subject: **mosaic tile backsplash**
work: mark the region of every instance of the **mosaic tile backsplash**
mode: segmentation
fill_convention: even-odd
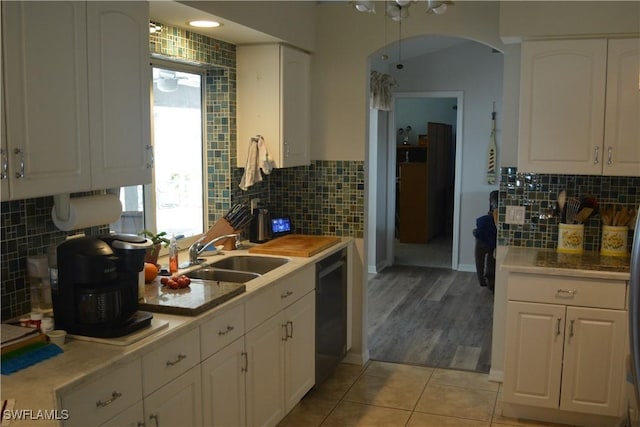
[[[501,172],[501,180],[499,194],[499,216],[498,245],[554,249],[557,245],[559,218],[553,213],[558,195],[564,188],[568,198],[575,197],[579,199],[585,196],[591,196],[597,199],[599,206],[608,206],[615,205],[619,208],[637,209],[640,205],[640,177],[623,177],[518,173],[516,167],[502,167]],[[584,251],[596,251],[600,250],[601,228],[601,219],[599,215],[594,215],[585,222]],[[507,205],[525,207],[525,225],[504,224]],[[629,252],[632,244],[632,232],[629,231],[628,248]]]

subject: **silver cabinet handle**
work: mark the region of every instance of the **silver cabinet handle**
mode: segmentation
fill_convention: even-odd
[[[105,407],[111,404],[116,400],[121,397],[122,397],[122,394],[116,391],[113,391],[111,397],[105,401],[99,400],[96,403],[96,407]]]
[[[610,165],[612,164],[612,148],[613,147],[609,146],[607,152],[608,150],[608,155],[607,164]]]
[[[20,155],[20,163],[19,172],[16,172],[16,178],[21,179],[23,179],[25,175],[25,166],[24,151],[18,148],[14,148],[14,154],[16,155]]]
[[[248,354],[247,352],[243,352],[242,351],[241,356],[243,360],[243,365],[241,369],[241,372],[248,372]]]
[[[154,420],[155,422],[155,426],[158,427],[159,427],[159,419],[158,414],[150,414],[149,417],[150,420]]]
[[[7,150],[3,149],[0,149],[0,154],[2,158],[2,164],[0,172],[0,179],[4,180],[8,178],[8,155]]]
[[[557,321],[557,327],[556,334],[557,336],[561,335],[561,318],[558,318]]]
[[[287,323],[284,323],[280,326],[282,326],[284,335],[281,339],[283,341],[287,341],[288,339],[288,330]]]
[[[287,321],[286,325],[287,333],[287,339],[289,338],[293,338],[293,322],[291,321]],[[289,330],[289,325],[290,327],[290,333]]]
[[[218,334],[219,336],[223,336],[227,334],[233,330],[234,330],[234,327],[230,325],[227,325],[226,330],[222,331],[219,331]]]
[[[284,141],[285,151],[285,157],[289,157],[290,149],[289,144],[285,142]]]
[[[284,299],[294,294],[293,293],[292,291],[286,291],[285,293],[281,294],[281,299]]]
[[[146,423],[142,421],[140,421],[135,425],[138,427],[145,427],[146,425]]]
[[[594,164],[598,164],[599,162],[599,146],[595,146],[594,149]]]
[[[578,291],[574,289],[570,290],[559,288],[557,291],[557,295],[561,297],[567,296],[572,298],[577,292]]]
[[[177,359],[173,361],[168,361],[166,362],[166,366],[173,366],[177,364],[187,358],[187,356],[183,354],[178,354]]]
[[[569,336],[570,338],[574,336],[574,324],[575,320],[571,320],[570,323],[570,331]]]
[[[149,170],[150,169],[154,167],[155,161],[153,145],[149,144],[145,146],[145,148],[148,154],[149,161],[147,162],[146,166]]]

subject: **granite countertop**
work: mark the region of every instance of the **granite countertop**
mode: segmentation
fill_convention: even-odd
[[[210,320],[226,309],[243,303],[256,292],[266,288],[274,282],[331,254],[353,243],[353,238],[342,238],[340,242],[311,257],[289,257],[289,262],[257,278],[244,283],[247,291],[209,310],[195,316],[185,316],[154,312],[154,319],[169,325],[154,333],[128,345],[123,346],[68,339],[64,349],[64,353],[12,374],[1,378],[0,395],[2,399],[15,399],[15,410],[31,410],[35,413],[39,410],[50,410],[56,408],[56,392],[68,392],[106,374],[109,370],[143,355]],[[37,423],[39,427],[51,427],[60,425],[56,420],[39,419]],[[33,420],[11,420],[11,426],[19,427],[33,425]],[[237,250],[222,256],[247,255],[247,250]]]
[[[597,252],[586,251],[581,254],[572,254],[560,253],[552,249],[546,249],[515,247],[510,247],[502,265],[503,269],[514,272],[518,272],[553,275],[587,277],[606,279],[630,280],[630,256],[623,257],[604,256]]]

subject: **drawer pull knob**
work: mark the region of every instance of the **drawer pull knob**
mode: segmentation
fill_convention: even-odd
[[[567,296],[569,297],[573,297],[577,292],[578,291],[574,289],[568,290],[560,288],[557,290],[557,294],[561,297]]]
[[[293,293],[292,291],[286,291],[285,293],[281,294],[281,298],[284,299],[294,294]]]
[[[96,403],[96,407],[105,407],[109,405],[122,396],[122,394],[116,391],[113,391],[111,397],[108,399],[104,401],[98,400]]]
[[[227,325],[226,330],[222,331],[219,331],[218,334],[219,336],[223,336],[227,334],[233,330],[234,330],[234,327],[230,325]]]
[[[166,366],[173,366],[177,364],[183,360],[186,359],[187,356],[183,354],[179,354],[177,357],[177,359],[173,361],[168,361],[166,362]]]

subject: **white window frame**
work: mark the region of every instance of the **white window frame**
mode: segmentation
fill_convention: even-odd
[[[206,100],[206,70],[200,67],[176,62],[152,58],[150,62],[150,74],[153,68],[161,68],[201,75],[201,96],[202,154],[201,175],[203,192],[202,196],[203,216],[203,232],[206,232],[208,227],[208,199],[207,182],[206,178],[207,174],[207,156],[206,143],[207,135],[206,131],[207,127],[206,120],[207,115]],[[157,233],[156,224],[156,183],[155,166],[152,175],[152,182],[143,186],[144,223],[146,229],[153,230]],[[154,106],[153,89],[153,80],[151,77],[150,88],[150,108],[151,132],[150,136],[152,145],[154,145],[155,139],[154,135],[153,110]],[[178,246],[182,249],[186,249],[203,235],[201,234],[191,236],[186,236],[178,241]],[[162,247],[160,252],[160,256],[168,254],[168,248]]]

